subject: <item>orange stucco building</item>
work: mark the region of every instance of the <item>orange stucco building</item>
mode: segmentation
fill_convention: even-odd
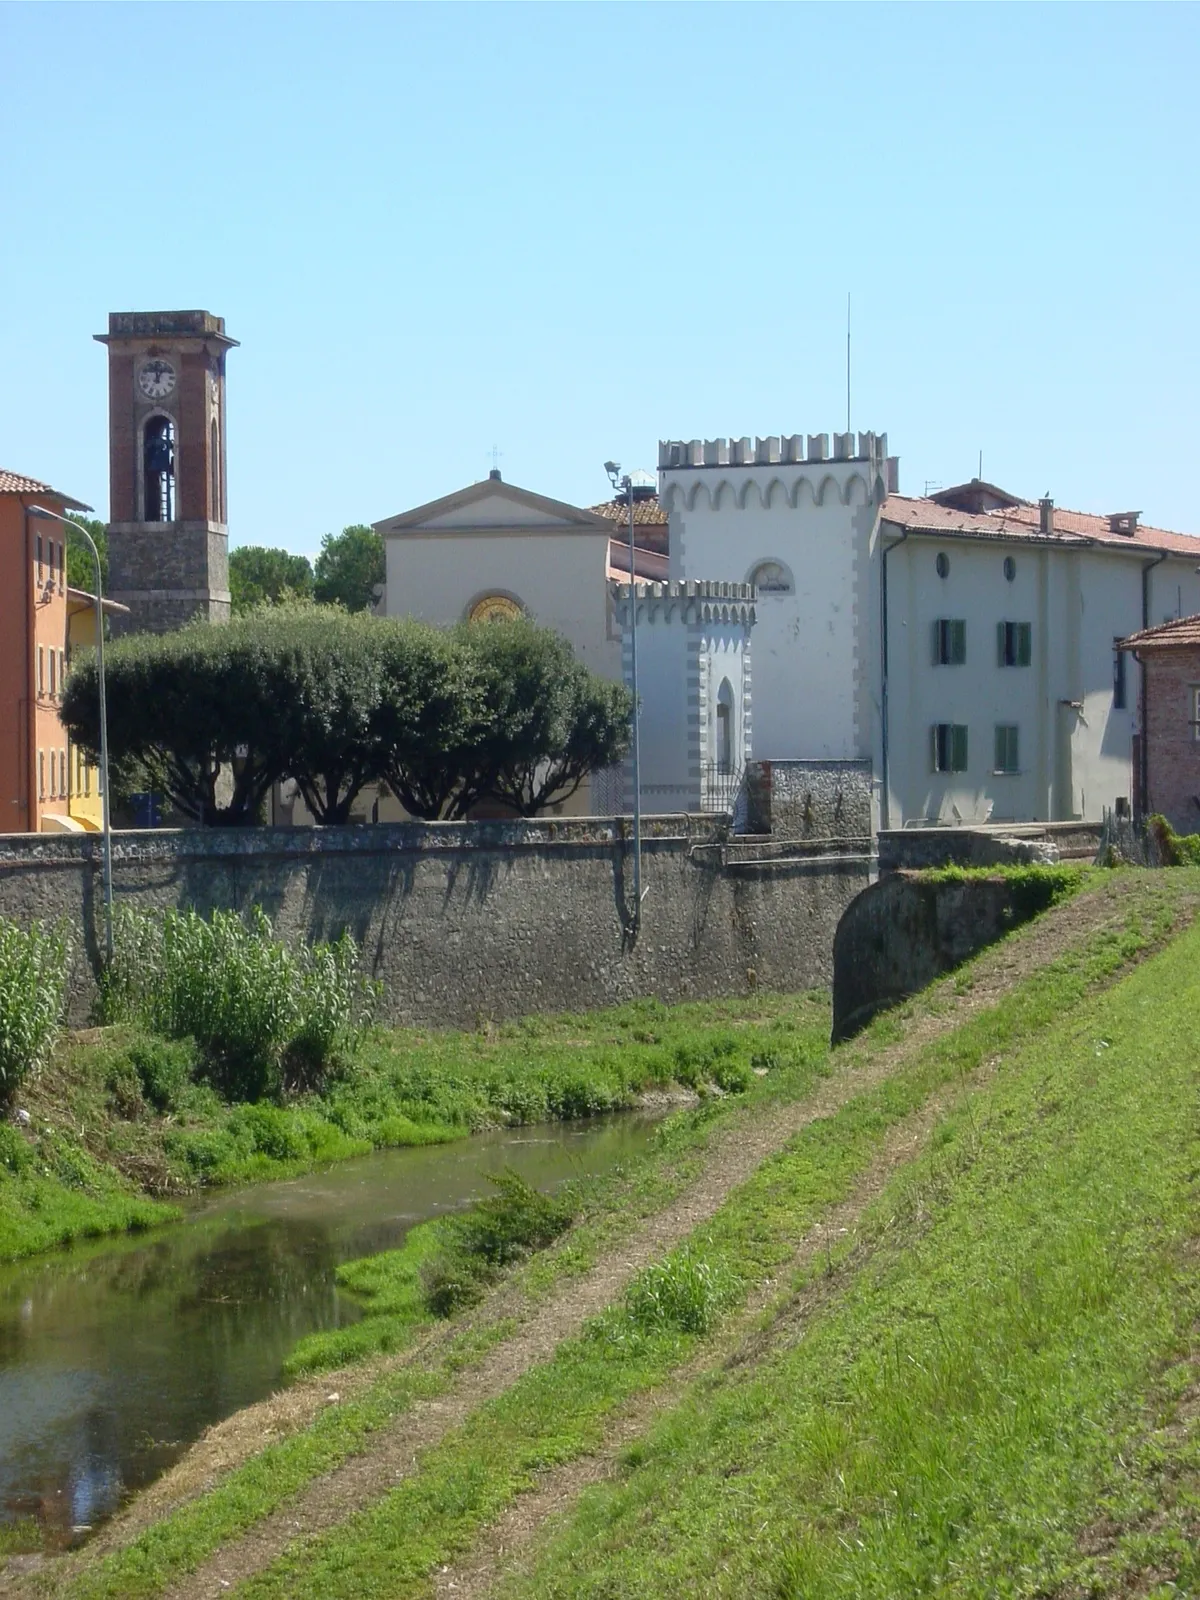
[[[28,508],[38,504],[61,514],[89,508],[45,484],[0,468],[0,832],[69,831],[97,825],[81,817],[72,818],[72,802],[81,766],[71,749],[59,715],[68,648],[67,529],[60,524],[31,517]],[[94,599],[72,592],[72,608]],[[95,792],[95,774],[88,774],[89,792]]]

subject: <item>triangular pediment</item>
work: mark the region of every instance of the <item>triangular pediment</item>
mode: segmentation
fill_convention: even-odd
[[[455,534],[489,532],[543,532],[611,534],[611,521],[594,513],[492,478],[372,525],[382,535]]]

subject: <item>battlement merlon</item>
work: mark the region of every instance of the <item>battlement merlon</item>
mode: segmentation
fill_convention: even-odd
[[[832,455],[829,434],[730,438],[659,441],[658,466],[660,470],[719,467],[750,467],[763,465],[866,461],[882,470],[887,457],[887,433],[834,433]]]
[[[719,580],[673,580],[662,582],[640,583],[636,585],[639,612],[648,618],[677,616],[685,620],[690,614],[700,620],[739,621],[751,627],[755,621],[756,586],[749,583]],[[628,619],[630,585],[610,578],[609,587],[618,624],[624,626]]]
[[[108,332],[94,336],[97,341],[106,344],[161,338],[165,339],[194,338],[217,343],[227,348],[236,347],[239,342],[226,335],[224,318],[201,310],[175,310],[177,311],[109,313]]]

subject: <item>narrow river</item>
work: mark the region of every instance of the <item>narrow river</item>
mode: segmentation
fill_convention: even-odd
[[[279,1387],[284,1357],[301,1336],[359,1320],[357,1303],[335,1285],[335,1268],[343,1261],[398,1245],[415,1223],[468,1204],[487,1192],[487,1176],[509,1164],[541,1189],[573,1176],[608,1171],[644,1146],[655,1123],[651,1117],[628,1114],[576,1123],[489,1133],[448,1145],[379,1153],[303,1177],[206,1198],[182,1222],[140,1237],[84,1245],[0,1268],[0,1522],[35,1515],[54,1539],[79,1539],[116,1510],[124,1498],[156,1477],[208,1426]]]

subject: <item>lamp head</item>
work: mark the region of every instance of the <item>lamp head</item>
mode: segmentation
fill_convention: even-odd
[[[610,460],[604,463],[604,468],[614,488],[617,486],[620,469],[619,464],[614,461]]]
[[[53,513],[42,507],[37,505],[33,505],[25,508],[26,514],[40,520],[62,520]]]

